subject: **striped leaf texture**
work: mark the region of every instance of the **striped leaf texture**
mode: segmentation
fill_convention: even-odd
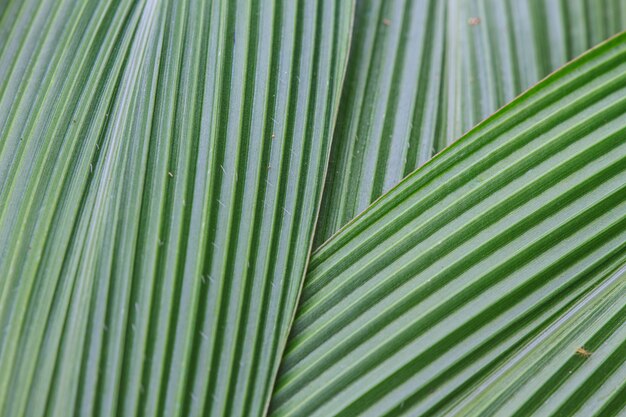
[[[186,1],[4,0],[0,7],[0,416],[180,416],[260,416],[266,408],[308,259],[346,63],[353,6],[349,1],[240,0]]]
[[[271,416],[389,416],[588,415],[609,416],[619,414],[626,402],[626,306],[626,34],[619,35],[552,74],[423,165],[346,226],[312,256],[296,318],[283,360],[271,405]]]
[[[334,136],[331,158],[315,242],[318,247],[340,228],[433,155],[549,73],[603,40],[626,28],[626,0],[607,0],[361,0],[357,4],[354,30],[347,75]]]

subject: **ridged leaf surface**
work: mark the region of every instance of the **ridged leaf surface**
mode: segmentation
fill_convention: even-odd
[[[418,169],[344,228],[313,255],[272,403],[272,416],[527,415],[529,410],[543,410],[539,415],[589,415],[583,409],[603,416],[616,414],[624,406],[625,332],[624,312],[626,245],[626,34],[617,37],[551,75]],[[583,346],[594,352],[588,359],[576,351]]]
[[[357,4],[350,57],[333,143],[331,158],[315,242],[318,247],[340,228],[430,157],[545,76],[594,45],[626,28],[626,0],[566,0],[360,0]]]
[[[29,0],[0,2],[0,330],[0,416],[159,416],[196,415],[261,416],[266,407],[308,258],[347,55],[352,9],[351,1],[117,1]]]

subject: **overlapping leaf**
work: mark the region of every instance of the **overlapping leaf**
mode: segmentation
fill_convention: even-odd
[[[542,415],[587,415],[615,415],[624,405],[625,336],[626,243],[626,33],[615,38],[550,76],[487,120],[400,183],[325,244],[313,255],[272,403],[272,416],[435,415],[524,415],[541,409]],[[594,354],[586,359],[577,354],[578,347],[587,347]]]
[[[352,8],[350,1],[153,1],[0,0],[0,415],[207,415],[258,416],[264,413],[308,257],[345,63]],[[623,300],[626,295],[626,119],[626,41],[623,35],[543,82],[404,181],[328,243],[314,257],[272,405],[273,415],[365,415],[618,414],[626,401],[626,339]],[[359,2],[348,80],[343,93],[318,244],[434,153],[557,66],[624,27],[626,8],[623,0],[421,1]]]
[[[594,45],[626,28],[626,1],[562,0],[361,0],[357,5],[350,60],[336,129],[334,135],[330,166],[315,240],[317,247],[376,199],[437,152],[549,73]]]
[[[0,414],[8,416],[135,415],[261,415],[266,405],[308,257],[347,53],[352,6],[350,1],[121,1],[26,0],[0,3],[0,343]]]

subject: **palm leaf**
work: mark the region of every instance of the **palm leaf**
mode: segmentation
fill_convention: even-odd
[[[266,405],[308,258],[347,54],[352,5],[344,1],[132,1],[55,1],[26,0],[0,3],[0,329],[0,415],[76,415],[261,415]]]
[[[400,183],[313,254],[272,402],[272,416],[397,415],[527,415],[534,410],[542,410],[541,415],[559,415],[591,409],[603,416],[616,414],[624,405],[625,336],[623,299],[626,295],[626,90],[626,33],[610,40],[547,78],[488,119]],[[575,352],[583,346],[595,353],[586,360]]]
[[[364,0],[357,3],[354,34],[337,126],[335,130],[330,164],[315,241],[318,246],[386,191],[444,147],[549,73],[601,41],[626,28],[626,1],[492,0],[418,0],[398,1]]]

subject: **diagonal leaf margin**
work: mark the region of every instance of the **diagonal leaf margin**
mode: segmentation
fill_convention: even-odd
[[[112,1],[30,0],[4,3],[0,15],[0,317],[0,415],[210,415],[255,416],[263,414],[293,314],[311,243],[347,55],[353,10],[351,1]]]
[[[432,156],[548,74],[593,46],[626,28],[626,1],[562,0],[362,0],[357,3],[354,32],[338,122],[334,135],[328,175],[314,245],[319,247],[345,224]]]
[[[545,79],[464,136],[388,192],[319,249],[312,257],[299,307],[272,400],[271,416],[396,415],[455,415],[445,408],[470,396],[468,408],[461,407],[458,415],[491,415],[506,407],[510,414],[546,405],[550,390],[540,391],[547,378],[525,386],[524,374],[514,374],[502,388],[499,377],[479,394],[481,401],[471,402],[472,393],[531,344],[533,339],[560,320],[580,300],[591,294],[597,303],[587,303],[582,318],[597,315],[610,306],[608,331],[603,320],[589,320],[584,327],[564,325],[561,332],[572,337],[540,347],[552,351],[542,366],[559,376],[558,405],[575,399],[568,415],[592,405],[608,391],[613,395],[600,411],[613,415],[624,407],[622,375],[625,357],[619,354],[625,345],[623,306],[616,301],[622,299],[626,258],[626,75],[626,34],[620,34]],[[590,343],[600,359],[570,369],[571,374],[556,373],[563,361],[576,356],[576,347]],[[529,390],[534,395],[516,397],[510,383]],[[615,284],[608,293],[593,293],[607,282]],[[587,387],[583,397],[576,397],[582,386]],[[607,372],[587,372],[591,366]]]

